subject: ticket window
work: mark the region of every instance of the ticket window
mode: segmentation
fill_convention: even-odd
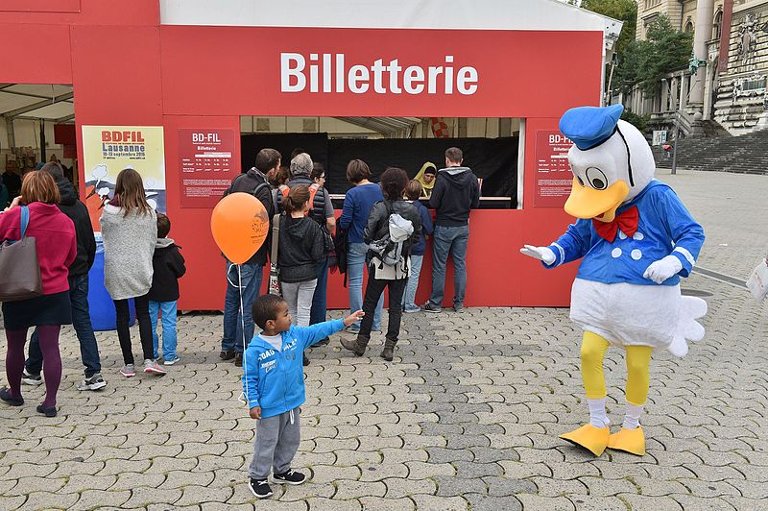
[[[326,170],[326,186],[337,208],[342,208],[344,195],[351,186],[346,180],[345,172],[347,163],[356,157],[365,161],[370,165],[374,182],[386,168],[391,166],[402,167],[413,179],[426,162],[433,162],[438,169],[445,167],[444,151],[449,147],[459,147],[464,153],[464,164],[471,168],[479,180],[481,187],[481,209],[515,209],[521,207],[522,187],[522,171],[525,120],[515,118],[379,117],[275,117],[241,116],[241,149],[243,169],[251,168],[257,151],[265,147],[273,147],[282,153],[284,166],[290,166],[290,154],[299,148],[309,153],[314,161],[322,163]]]

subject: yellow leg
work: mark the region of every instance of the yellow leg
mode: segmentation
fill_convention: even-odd
[[[603,360],[609,344],[603,337],[591,332],[585,332],[581,348],[581,372],[587,398],[591,400],[599,400],[606,398],[606,391],[603,367]],[[607,446],[610,432],[608,427],[597,427],[591,424],[586,424],[573,431],[563,434],[561,438],[588,450],[599,457]]]
[[[588,399],[601,399],[607,396],[603,366],[603,362],[605,354],[609,346],[609,342],[602,337],[592,332],[585,332],[583,338],[581,349],[581,370],[584,388]]]
[[[648,346],[626,346],[626,353],[627,378],[626,391],[626,396],[627,402],[636,406],[642,406],[646,403],[649,387],[649,377],[650,361],[653,348]]]
[[[626,393],[626,398],[628,405],[628,414],[630,409],[635,408],[637,415],[634,416],[635,420],[639,417],[640,409],[646,402],[649,388],[649,372],[651,355],[653,348],[645,346],[627,346],[626,351],[627,378]],[[623,428],[618,432],[610,436],[608,445],[610,449],[618,450],[641,456],[645,454],[645,440],[643,428],[639,426],[632,429]]]

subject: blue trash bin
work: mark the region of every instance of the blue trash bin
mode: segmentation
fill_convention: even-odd
[[[104,247],[100,236],[97,234],[96,239],[97,245],[94,263],[89,272],[89,287],[88,300],[90,317],[93,329],[96,331],[116,330],[116,312],[113,301],[105,287],[104,280]],[[135,321],[135,307],[132,299],[129,303],[130,317],[130,325],[133,325]]]

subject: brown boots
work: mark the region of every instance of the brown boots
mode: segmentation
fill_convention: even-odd
[[[393,358],[393,354],[397,341],[389,340],[391,339],[386,339],[383,350],[380,355],[384,360],[392,362]]]
[[[364,356],[370,337],[368,336],[358,335],[354,340],[341,338],[341,346],[352,352],[357,356]],[[386,339],[383,350],[380,355],[385,361],[393,361],[393,354],[397,341]]]
[[[358,334],[357,338],[353,340],[343,338],[340,340],[341,344],[344,348],[353,352],[357,356],[362,356],[365,352],[371,336],[366,336]]]

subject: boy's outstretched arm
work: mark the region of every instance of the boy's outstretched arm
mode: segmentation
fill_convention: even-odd
[[[358,310],[342,320],[333,320],[320,323],[306,327],[293,327],[303,333],[304,349],[327,337],[360,320],[364,315],[363,310]]]

